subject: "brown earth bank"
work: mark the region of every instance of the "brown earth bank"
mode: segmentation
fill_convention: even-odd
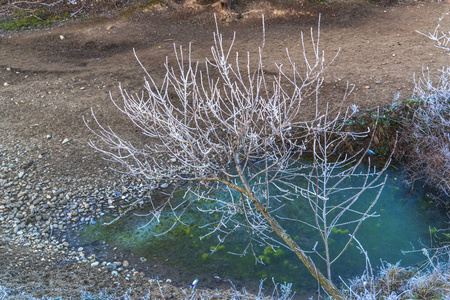
[[[193,4],[189,9],[160,7],[153,7],[113,16],[93,17],[38,31],[0,32],[0,193],[0,219],[2,230],[0,245],[0,286],[41,297],[46,296],[78,297],[80,290],[96,291],[107,289],[134,287],[139,294],[151,286],[148,280],[130,267],[116,278],[107,267],[92,268],[90,263],[79,264],[81,250],[68,247],[61,238],[65,231],[73,230],[73,225],[81,219],[86,221],[113,206],[108,196],[100,203],[90,202],[89,195],[106,191],[117,184],[119,176],[109,169],[109,164],[86,144],[95,138],[84,123],[93,124],[91,108],[99,120],[135,140],[135,130],[111,103],[109,93],[118,100],[118,83],[133,93],[141,90],[145,74],[133,54],[133,48],[146,69],[157,80],[163,79],[166,56],[173,62],[173,44],[192,47],[192,58],[201,62],[209,57],[215,28],[214,6],[199,7]],[[255,57],[262,42],[261,13],[265,15],[265,46],[263,54],[267,73],[276,72],[275,63],[287,63],[285,48],[289,48],[294,59],[301,59],[299,48],[301,31],[308,33],[312,26],[316,31],[320,12],[322,18],[320,44],[330,60],[341,49],[338,57],[327,72],[320,98],[332,103],[341,101],[348,82],[356,85],[346,105],[357,104],[361,110],[392,104],[396,99],[405,99],[413,95],[414,74],[420,75],[426,66],[433,72],[448,64],[448,56],[415,30],[427,33],[433,31],[439,22],[444,30],[450,28],[450,5],[445,2],[414,2],[385,7],[365,2],[340,2],[307,7],[275,6],[270,2],[254,1],[234,16],[218,12],[218,25],[226,40],[230,41],[236,31],[235,49],[244,57],[247,51]]]

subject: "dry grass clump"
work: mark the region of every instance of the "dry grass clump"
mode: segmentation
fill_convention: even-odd
[[[175,288],[169,288],[162,286],[159,281],[155,280],[156,285],[151,285],[145,296],[139,297],[142,300],[176,299],[183,300],[218,300],[222,299],[231,300],[292,300],[296,293],[292,291],[292,284],[288,283],[279,284],[272,279],[274,286],[271,292],[266,290],[263,286],[264,280],[260,282],[259,290],[257,295],[249,293],[244,289],[238,290],[230,280],[231,288],[227,290],[203,290]],[[129,288],[124,294],[119,294],[115,291],[108,290],[100,291],[94,294],[86,291],[80,291],[80,297],[76,299],[87,300],[132,300],[137,299],[133,294],[133,289]],[[0,300],[12,299],[37,300],[67,299],[65,294],[55,298],[50,297],[36,298],[23,292],[18,291],[18,288],[12,289],[0,285]]]
[[[429,261],[429,267],[425,270],[409,267],[410,268],[402,267],[398,264],[393,265],[389,264],[383,265],[377,275],[372,277],[366,274],[358,278],[352,280],[348,288],[348,298],[365,300],[374,299],[398,300],[409,299],[450,299],[450,266],[449,262],[441,263],[434,265]]]
[[[449,265],[448,264],[444,265],[439,265],[431,271],[424,274],[417,274],[407,281],[408,292],[407,294],[409,298],[418,299],[450,299],[450,274]]]

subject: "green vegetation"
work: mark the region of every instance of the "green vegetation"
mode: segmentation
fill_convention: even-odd
[[[42,9],[35,10],[31,12],[19,10],[15,9],[13,13],[13,16],[11,20],[0,23],[0,29],[7,30],[18,30],[41,29],[53,25],[57,22],[67,20],[70,16],[69,11],[64,14],[53,14]]]
[[[344,229],[333,228],[332,231],[333,233],[344,234],[348,234],[349,232],[349,230],[348,229],[342,230]]]

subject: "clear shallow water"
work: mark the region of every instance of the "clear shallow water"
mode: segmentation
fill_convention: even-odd
[[[153,224],[143,227],[148,218],[129,215],[108,226],[100,225],[104,220],[108,220],[108,216],[94,224],[84,226],[77,237],[80,244],[96,241],[104,241],[138,257],[144,257],[147,264],[154,266],[163,264],[165,269],[173,267],[170,275],[174,283],[186,284],[197,277],[204,287],[214,287],[229,280],[241,286],[256,287],[261,279],[274,277],[276,282],[292,282],[294,289],[300,293],[312,294],[318,285],[296,256],[287,249],[279,249],[275,251],[269,247],[256,247],[255,251],[258,257],[263,260],[264,265],[255,264],[255,258],[249,254],[243,257],[229,254],[229,252],[240,253],[247,246],[248,234],[244,229],[227,238],[223,244],[216,248],[217,242],[216,236],[208,236],[200,241],[200,236],[205,235],[205,230],[198,227],[208,221],[219,219],[218,215],[208,215],[205,221],[205,214],[198,212],[193,205],[191,210],[187,211],[183,220],[186,226],[178,225],[166,235],[157,236],[172,225],[173,215],[169,214],[163,215],[159,224]],[[381,216],[374,218],[370,218],[363,223],[356,236],[368,253],[374,267],[379,266],[382,260],[391,263],[401,262],[402,266],[412,266],[426,260],[421,252],[403,255],[401,250],[422,249],[426,245],[430,245],[430,231],[444,227],[445,215],[436,209],[423,190],[417,189],[411,193],[400,171],[390,168],[387,173],[388,179],[381,195],[373,210]],[[340,282],[336,277],[349,278],[361,275],[365,267],[365,260],[353,242],[348,249],[331,268],[336,282]],[[310,251],[319,237],[312,228],[297,223],[285,228],[303,249]],[[306,202],[298,201],[278,211],[285,217],[308,218]],[[331,247],[337,248],[345,243],[349,233],[345,227],[340,227],[332,233]],[[373,190],[363,194],[359,201],[363,203],[374,199],[377,191]],[[310,254],[315,261],[319,261],[315,254]],[[216,197],[227,197],[227,195],[218,193]],[[324,264],[318,263],[319,267],[324,271]],[[142,209],[140,213],[145,213],[147,209]],[[298,181],[300,187],[304,182]]]

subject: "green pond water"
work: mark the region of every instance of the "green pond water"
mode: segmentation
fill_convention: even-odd
[[[245,286],[250,290],[258,285],[261,279],[267,278],[271,281],[293,283],[293,289],[299,294],[313,293],[317,288],[317,283],[295,255],[287,248],[274,248],[255,244],[255,253],[265,264],[255,264],[255,258],[249,253],[244,257],[229,253],[241,253],[247,245],[249,233],[245,230],[238,230],[218,246],[217,233],[200,239],[207,231],[199,226],[219,219],[220,215],[200,213],[195,207],[204,205],[206,207],[211,204],[203,200],[187,209],[183,218],[184,225],[179,224],[166,234],[158,235],[172,226],[174,217],[171,213],[161,214],[160,223],[155,222],[144,226],[149,218],[129,214],[111,225],[101,225],[106,221],[110,220],[113,216],[105,216],[94,224],[83,225],[78,233],[77,240],[79,245],[94,242],[104,242],[130,254],[136,258],[144,258],[147,269],[154,272],[151,276],[169,276],[175,284],[188,285],[195,277],[200,280],[199,286],[213,288],[230,280],[238,286]],[[380,266],[381,261],[396,263],[400,261],[402,266],[411,266],[419,264],[426,259],[421,252],[403,254],[402,250],[420,249],[430,244],[430,239],[437,229],[445,227],[446,216],[436,208],[425,191],[416,186],[415,190],[411,192],[402,172],[394,168],[389,168],[387,172],[388,179],[380,197],[373,210],[380,216],[367,219],[361,226],[356,235],[371,259],[373,267]],[[332,266],[334,281],[339,282],[338,275],[342,278],[350,278],[361,275],[365,267],[365,259],[353,241],[347,250]],[[285,228],[303,249],[311,250],[319,237],[311,227],[298,223],[294,223]],[[279,209],[277,213],[286,217],[307,219],[311,217],[306,202],[298,201]],[[333,230],[330,244],[332,249],[341,247],[347,242],[349,229],[343,226]],[[368,200],[372,202],[379,190],[369,190],[362,195],[359,200],[365,208]],[[325,274],[324,264],[319,261],[316,253],[311,255]],[[167,274],[154,270],[156,265],[163,265]],[[225,192],[219,192],[212,197],[230,197]],[[134,213],[144,214],[149,211],[145,207]],[[358,178],[347,184],[356,185]],[[306,184],[300,180],[296,183],[300,186]],[[180,201],[184,193],[179,192]],[[319,243],[318,250],[323,250]]]

